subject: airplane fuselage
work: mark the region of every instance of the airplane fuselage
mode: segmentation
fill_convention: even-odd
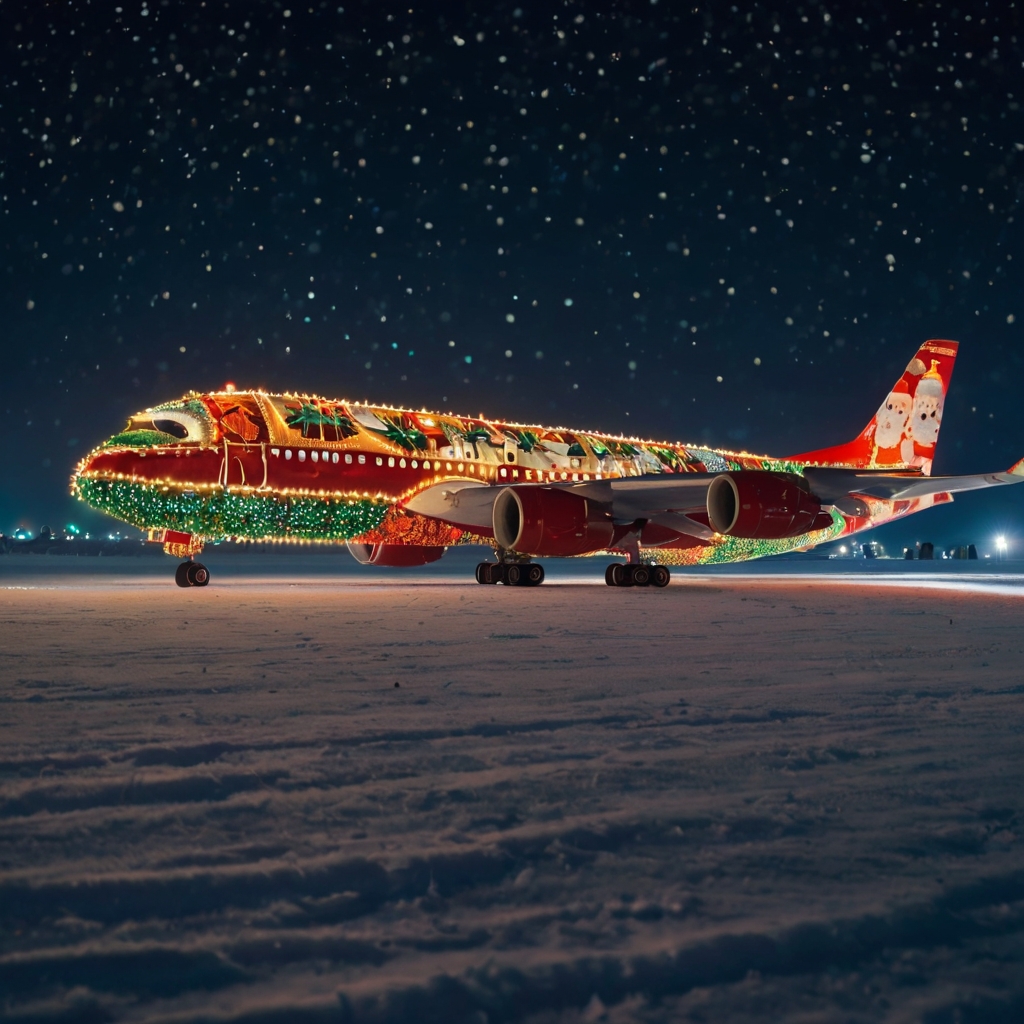
[[[481,418],[432,413],[297,395],[227,391],[192,395],[133,417],[127,429],[90,454],[77,469],[72,488],[87,503],[147,531],[169,530],[203,540],[230,538],[281,541],[347,541],[444,547],[458,543],[493,543],[493,532],[483,523],[470,527],[404,510],[410,499],[436,485],[559,486],[662,476],[749,471],[799,475],[805,467],[792,461],[669,442],[655,442],[591,432],[505,423]],[[651,522],[634,529],[639,545],[664,564],[696,564],[750,558],[804,548],[870,527],[934,503],[935,497],[899,502],[877,501],[866,515],[847,515],[834,511],[818,519],[813,530],[783,538],[699,537]],[[612,535],[606,550],[617,550],[620,537]]]

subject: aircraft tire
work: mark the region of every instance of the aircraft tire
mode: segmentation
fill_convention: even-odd
[[[187,581],[187,572],[188,568],[191,563],[187,562],[183,562],[176,567],[175,574],[175,582],[178,587],[187,588],[193,585]]]
[[[535,563],[530,563],[525,568],[525,584],[531,586],[538,586],[544,582],[545,576],[545,572],[543,566]]]
[[[670,570],[666,566],[658,565],[651,568],[651,585],[660,588],[668,586],[671,576]]]
[[[497,567],[492,563],[484,562],[478,564],[475,571],[476,579],[477,583],[483,585],[489,585],[497,582],[493,575],[492,570]]]
[[[606,584],[610,586],[621,587],[628,587],[633,585],[632,579],[629,569],[630,567],[622,563],[613,563],[606,568],[605,578]]]
[[[649,567],[645,565],[631,565],[629,568],[629,575],[631,579],[632,585],[639,587],[647,587],[651,582],[651,571]]]
[[[210,573],[206,566],[197,562],[187,563],[186,573],[186,577],[189,586],[198,587],[204,587],[208,585],[210,578]]]
[[[508,585],[515,586],[523,586],[527,579],[523,567],[517,564],[506,566],[504,571],[505,581]]]

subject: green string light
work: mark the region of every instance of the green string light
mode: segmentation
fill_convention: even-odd
[[[78,476],[73,487],[77,497],[93,508],[143,529],[173,529],[211,540],[234,538],[258,540],[310,540],[343,541],[357,537],[379,526],[390,505],[383,499],[360,497],[351,498],[313,495],[280,495],[272,493],[235,493],[219,490],[203,492],[177,490],[125,480],[108,480]]]
[[[767,539],[723,537],[706,546],[682,549],[660,548],[645,548],[645,559],[663,564],[686,565],[711,565],[763,558],[825,543],[842,535],[847,527],[842,515],[838,510],[831,509],[832,523],[830,527],[792,538]]]

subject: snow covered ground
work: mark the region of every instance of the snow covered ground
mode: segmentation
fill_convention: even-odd
[[[606,589],[595,564],[568,563],[538,590],[476,586],[458,560],[435,571],[375,574],[336,559],[210,558],[215,582],[205,591],[174,588],[170,560],[0,558],[0,1019],[44,1021],[650,1021],[1016,1021],[1024,1017],[1024,579],[991,566],[895,566],[867,577],[780,562],[727,574],[679,574],[667,591]]]

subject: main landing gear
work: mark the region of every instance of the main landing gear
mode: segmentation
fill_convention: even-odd
[[[201,563],[193,561],[187,561],[178,565],[175,574],[175,581],[178,586],[183,588],[194,587],[204,587],[208,585],[210,578],[210,573],[206,566]]]
[[[512,586],[537,586],[543,583],[545,575],[543,567],[539,564],[531,562],[484,562],[477,565],[475,574],[477,582],[484,585],[502,583]]]
[[[494,584],[501,583],[512,586],[537,586],[543,583],[545,575],[543,567],[536,563],[497,563],[485,562],[478,565],[476,569],[476,579],[479,584]]]
[[[662,565],[654,565],[613,563],[607,567],[605,574],[606,585],[618,587],[641,587],[652,586],[661,588],[667,586],[670,580],[670,572],[668,568]]]

